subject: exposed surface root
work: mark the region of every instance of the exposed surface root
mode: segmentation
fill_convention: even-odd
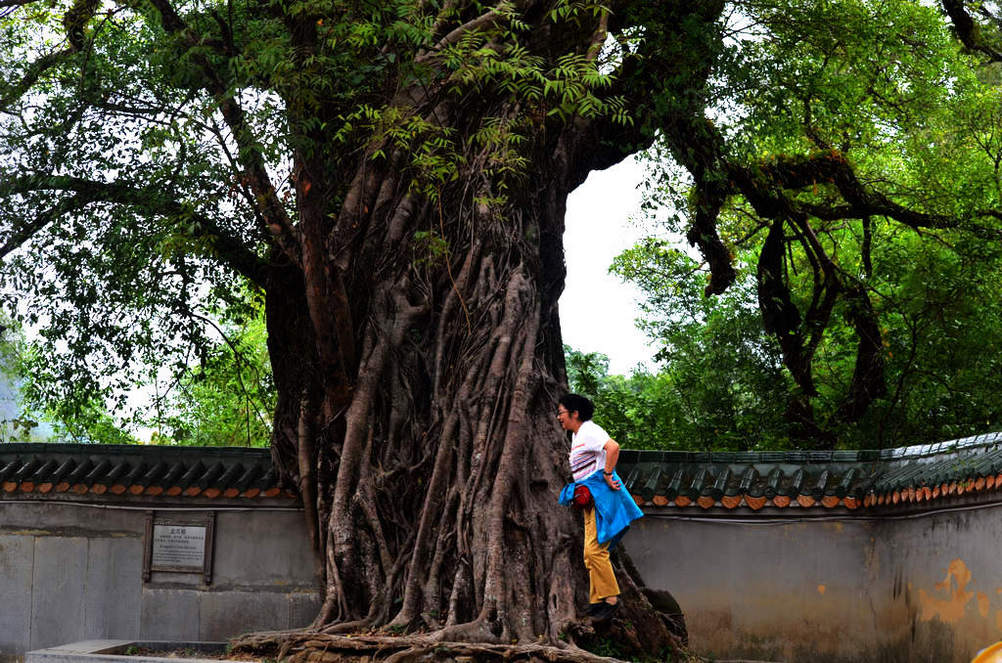
[[[232,641],[230,652],[235,657],[253,656],[291,663],[405,663],[412,662],[505,663],[519,661],[538,663],[614,663],[624,660],[663,661],[674,663],[700,663],[705,660],[688,653],[679,645],[658,653],[637,651],[639,642],[635,628],[628,619],[617,618],[605,623],[591,625],[578,621],[567,635],[569,639],[594,649],[597,653],[563,642],[558,646],[541,643],[494,644],[483,642],[462,642],[441,640],[441,632],[401,635],[370,633],[350,635],[335,635],[314,630],[300,631],[265,632],[245,635]]]
[[[231,652],[240,655],[255,655],[276,658],[293,663],[399,663],[413,661],[460,661],[465,663],[515,661],[547,661],[551,663],[608,663],[616,659],[596,655],[578,648],[562,648],[540,644],[511,644],[507,645],[440,641],[432,634],[398,636],[384,635],[366,635],[342,636],[317,633],[302,632],[297,634],[262,633],[244,637],[235,642]]]

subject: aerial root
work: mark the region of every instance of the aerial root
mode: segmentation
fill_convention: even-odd
[[[415,662],[428,663],[454,661],[458,663],[506,663],[520,661],[535,663],[614,663],[616,659],[599,656],[577,648],[562,648],[546,644],[500,644],[438,641],[434,633],[396,636],[369,634],[345,636],[303,631],[297,633],[262,633],[245,636],[232,642],[231,655],[275,658],[292,663],[408,663]]]

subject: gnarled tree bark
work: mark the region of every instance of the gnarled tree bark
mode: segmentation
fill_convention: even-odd
[[[471,172],[464,182],[469,198],[448,197],[449,215],[437,204],[417,200],[393,169],[365,163],[347,200],[369,200],[368,213],[352,214],[352,258],[342,271],[343,292],[365,294],[353,301],[351,338],[358,349],[357,366],[344,360],[345,339],[333,331],[340,289],[332,286],[334,266],[299,270],[286,265],[275,267],[268,289],[269,346],[280,396],[273,441],[274,460],[302,496],[323,566],[324,604],[314,626],[330,634],[385,626],[392,631],[429,630],[441,641],[512,643],[582,641],[578,610],[586,604],[581,585],[580,523],[554,499],[565,478],[567,442],[555,420],[556,402],[565,380],[557,308],[564,275],[561,239],[566,196],[595,164],[588,137],[570,131],[549,141],[541,136],[531,183],[501,219],[476,203],[473,193],[491,186]],[[436,228],[449,246],[445,255],[425,257],[414,246],[414,232],[423,228]],[[655,620],[635,639],[645,647],[664,648],[674,642],[662,622]],[[336,255],[345,248],[329,244],[336,230],[304,240],[303,254]],[[636,589],[637,608],[650,608]]]

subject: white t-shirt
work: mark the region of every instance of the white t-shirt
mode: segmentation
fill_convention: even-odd
[[[572,444],[569,459],[574,481],[578,481],[588,476],[598,469],[605,469],[606,453],[604,447],[610,436],[605,430],[591,420],[582,423],[578,431],[572,435]]]

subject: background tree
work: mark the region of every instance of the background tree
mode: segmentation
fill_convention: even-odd
[[[884,389],[883,356],[866,280],[870,224],[995,239],[995,201],[989,187],[956,188],[964,164],[990,184],[990,161],[982,156],[958,163],[966,135],[944,129],[986,89],[956,49],[936,9],[912,2],[597,2],[586,0],[319,2],[312,0],[146,0],[100,3],[90,0],[2,0],[0,109],[2,284],[8,308],[39,330],[49,349],[48,398],[79,401],[128,381],[138,368],[155,362],[182,371],[210,351],[205,321],[221,305],[237,304],[247,288],[263,294],[276,402],[271,443],[275,466],[300,494],[323,573],[324,603],[315,625],[327,634],[370,628],[431,633],[398,641],[272,636],[296,647],[406,647],[398,658],[435,655],[441,640],[502,644],[516,657],[582,640],[576,612],[584,603],[577,524],[552,502],[565,473],[567,444],[553,418],[565,375],[556,304],[564,279],[561,241],[566,195],[588,175],[654,143],[693,178],[687,234],[711,266],[709,292],[720,294],[737,279],[725,232],[734,218],[766,233],[755,269],[760,310],[800,391],[788,415],[812,444],[831,444],[813,416],[815,355],[838,305],[848,306],[858,345],[846,409],[858,413]],[[617,637],[637,650],[657,653],[670,643],[669,631],[623,568],[627,616]],[[857,139],[881,144],[881,159],[852,151]],[[815,275],[805,292],[787,277],[794,267]],[[859,238],[853,247],[834,249],[840,236]],[[584,658],[577,649],[551,655]],[[844,41],[830,26],[847,25]]]
[[[614,269],[643,288],[656,319],[647,327],[677,362],[713,356],[712,348],[687,346],[685,338],[714,331],[733,337],[712,336],[731,350],[707,365],[703,386],[712,385],[716,369],[730,372],[734,390],[762,403],[780,395],[787,403],[782,421],[766,416],[776,432],[801,447],[884,446],[959,436],[998,424],[996,353],[966,352],[979,347],[998,348],[996,301],[979,284],[998,282],[999,102],[994,72],[958,50],[934,9],[915,3],[836,2],[807,6],[797,2],[743,3],[732,24],[738,37],[718,59],[720,79],[713,124],[694,128],[688,139],[654,146],[663,174],[649,204],[690,211],[667,219],[668,231],[685,234],[702,255],[703,265],[652,240],[621,257]],[[700,302],[692,285],[707,275],[706,296],[731,295]],[[718,392],[702,412],[712,420],[715,405],[726,406],[728,396]],[[786,378],[768,378],[775,357],[781,358]],[[754,307],[762,314],[759,323],[746,313]],[[830,25],[853,26],[833,34]]]
[[[909,236],[885,236],[874,256],[870,283],[880,291],[872,306],[880,322],[888,391],[870,403],[865,413],[853,421],[841,410],[855,367],[857,339],[845,316],[831,320],[818,349],[813,371],[819,394],[813,399],[816,419],[845,448],[876,448],[943,441],[996,429],[1002,424],[998,405],[1000,328],[997,288],[1000,278],[997,247],[981,241],[950,245]],[[788,448],[790,422],[783,414],[796,386],[782,362],[782,353],[774,335],[765,332],[758,309],[754,274],[748,266],[761,248],[755,241],[739,253],[739,280],[721,296],[706,296],[702,291],[707,275],[703,266],[664,240],[649,238],[618,257],[612,269],[644,291],[642,326],[659,348],[659,396],[672,404],[652,427],[661,431],[649,442],[631,434],[631,443],[648,449],[667,444],[680,448],[729,449]],[[609,407],[624,415],[639,408],[635,398],[623,400],[606,399]],[[616,375],[594,379],[601,400],[616,381]],[[649,424],[627,417],[626,430],[645,430]],[[793,286],[806,289],[803,272],[790,275]],[[618,379],[632,385],[640,376]],[[671,400],[663,395],[669,391],[679,395]]]
[[[5,317],[0,316],[0,442],[29,442],[38,441],[38,423],[23,407],[21,392],[21,376],[18,370],[20,357],[23,351],[23,340],[20,330]]]
[[[596,403],[595,420],[622,446],[633,449],[700,450],[743,450],[787,447],[789,442],[782,413],[786,395],[784,378],[779,361],[767,366],[751,353],[743,357],[740,348],[729,346],[727,333],[712,324],[703,328],[695,321],[686,325],[692,333],[681,336],[685,343],[668,356],[660,370],[639,369],[628,376],[608,374],[608,358],[598,353],[583,353],[566,347],[568,381],[570,390],[588,396]],[[765,381],[770,374],[776,381],[771,383]]]
[[[0,442],[28,442],[117,443],[121,444],[134,443],[135,439],[124,430],[101,402],[96,400],[70,403],[50,402],[37,398],[45,378],[44,363],[37,348],[27,339],[18,323],[0,319]]]

